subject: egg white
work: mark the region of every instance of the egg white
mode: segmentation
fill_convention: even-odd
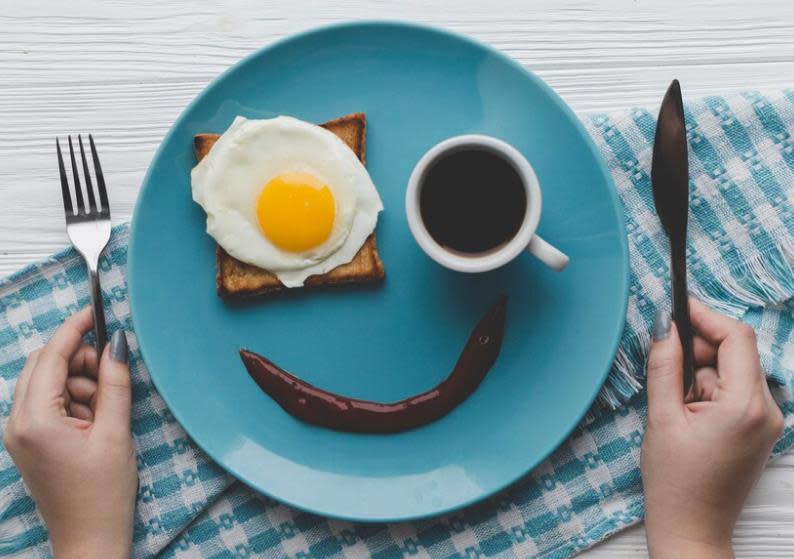
[[[273,272],[286,287],[300,287],[308,276],[324,273],[351,261],[376,226],[378,214],[384,207],[368,173],[351,149],[333,133],[319,126],[286,116],[263,120],[251,120],[238,116],[209,152],[193,169],[191,175],[193,198],[207,213],[207,231],[223,249],[236,259]],[[256,216],[256,202],[265,184],[276,176],[289,172],[303,172],[311,174],[329,187],[335,200],[336,212],[331,234],[324,243],[307,251],[290,252],[273,245],[262,232]]]

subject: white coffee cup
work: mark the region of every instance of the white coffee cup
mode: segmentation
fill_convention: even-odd
[[[406,195],[406,211],[409,227],[416,241],[426,254],[441,265],[453,270],[469,273],[485,272],[498,268],[508,263],[526,250],[555,271],[562,271],[570,261],[568,256],[535,234],[541,214],[542,198],[538,179],[530,163],[516,148],[499,139],[483,135],[462,135],[449,138],[439,143],[426,152],[416,165],[409,179]],[[461,150],[482,151],[493,153],[512,165],[520,177],[526,192],[526,209],[523,221],[514,236],[497,248],[479,253],[463,253],[449,249],[437,243],[427,230],[421,214],[420,195],[427,170],[442,157]]]

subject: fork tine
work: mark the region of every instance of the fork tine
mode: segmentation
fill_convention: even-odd
[[[58,159],[60,179],[61,180],[62,194],[65,212],[68,218],[74,214],[69,188],[68,182],[61,150],[58,138],[56,136],[56,147]]]
[[[86,189],[88,197],[90,209],[92,213],[97,210],[91,177],[88,166],[81,137],[81,135],[78,135],[78,141],[80,149],[86,185]]]
[[[89,133],[89,140],[96,174],[96,178],[102,209],[109,211],[109,204],[104,179],[103,174],[99,160],[97,150],[92,135]]]
[[[85,211],[84,203],[78,169],[76,163],[71,137],[69,134],[68,140],[70,151],[71,166],[73,171],[74,181],[75,181],[74,188],[78,213]]]

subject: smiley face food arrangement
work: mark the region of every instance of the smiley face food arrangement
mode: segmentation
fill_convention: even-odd
[[[223,134],[198,134],[193,141],[198,164],[191,170],[192,198],[206,211],[206,232],[216,240],[217,294],[225,299],[261,297],[306,287],[382,282],[386,271],[377,250],[375,230],[379,213],[384,209],[381,199],[365,167],[366,118],[363,113],[354,113],[318,126],[288,116],[253,121],[239,116]],[[502,344],[507,300],[502,295],[474,327],[450,375],[436,387],[395,403],[379,403],[333,394],[300,380],[260,355],[245,349],[240,350],[241,359],[252,379],[290,415],[309,424],[339,431],[388,434],[416,428],[445,416],[477,389],[497,358]]]

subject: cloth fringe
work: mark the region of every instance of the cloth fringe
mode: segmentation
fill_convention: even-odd
[[[784,233],[769,250],[748,255],[730,270],[722,273],[709,282],[703,283],[690,276],[690,293],[714,309],[739,319],[751,308],[779,305],[794,297],[794,241]],[[645,374],[648,352],[651,340],[651,324],[645,322],[641,328],[630,328],[627,320],[620,346],[609,374],[594,404],[585,416],[584,424],[588,424],[604,410],[611,411],[625,404],[640,392],[645,383]]]

